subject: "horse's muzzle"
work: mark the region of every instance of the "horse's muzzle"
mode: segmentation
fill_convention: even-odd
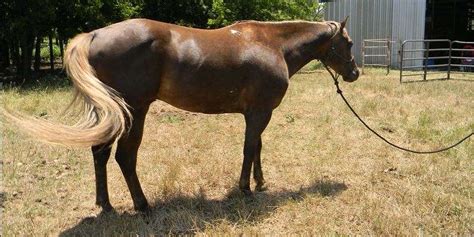
[[[359,76],[360,73],[359,72],[358,68],[355,68],[355,69],[351,71],[348,75],[343,76],[343,80],[347,82],[353,82],[357,80]]]

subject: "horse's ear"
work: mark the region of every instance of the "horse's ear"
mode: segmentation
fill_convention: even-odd
[[[347,16],[344,21],[340,23],[341,25],[341,31],[345,28],[347,21],[349,17],[350,16]]]

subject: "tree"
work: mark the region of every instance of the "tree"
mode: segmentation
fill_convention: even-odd
[[[17,69],[17,75],[21,78],[28,78],[31,74],[31,67],[32,57],[35,39],[42,36],[42,34],[50,29],[51,25],[51,21],[54,17],[54,9],[52,4],[52,0],[45,0],[41,1],[33,0],[5,0],[2,5],[2,15],[5,19],[4,23],[2,26],[3,29],[2,40],[9,42],[8,50],[12,53],[11,57],[12,57]]]
[[[208,23],[210,27],[220,27],[239,20],[289,20],[293,19],[310,20],[317,20],[322,19],[318,11],[320,7],[318,1],[312,0],[213,0],[210,16]]]
[[[0,71],[2,71],[9,66],[10,66],[10,57],[9,42],[7,37],[8,35],[8,27],[7,2],[0,2]]]
[[[172,1],[166,0],[143,0],[144,2],[142,16],[148,18],[170,23],[176,23],[189,26],[205,28],[207,25],[209,14],[212,4],[212,0],[176,0]]]
[[[103,4],[100,10],[103,16],[106,23],[107,24],[115,23],[123,20],[138,17],[140,17],[143,10],[143,2],[140,0],[103,0]]]

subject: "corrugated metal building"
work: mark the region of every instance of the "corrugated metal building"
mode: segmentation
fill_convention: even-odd
[[[392,56],[392,66],[398,67],[399,60],[398,52],[401,41],[409,39],[425,39],[425,26],[426,0],[335,0],[326,3],[325,16],[326,20],[342,21],[347,15],[349,18],[347,29],[354,42],[353,53],[359,66],[362,61],[362,43],[364,39],[389,39],[393,41]],[[367,58],[366,63],[380,63],[384,61],[384,58]],[[381,49],[373,49],[369,54],[378,54],[383,53]],[[420,56],[413,53],[413,57]],[[418,49],[423,46],[417,45]],[[422,63],[420,61],[411,63]]]

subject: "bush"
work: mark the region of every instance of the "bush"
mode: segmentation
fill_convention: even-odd
[[[49,43],[47,39],[46,40],[45,39],[41,45],[41,48],[40,53],[42,62],[43,61],[48,61],[50,56],[49,47]],[[53,44],[53,52],[54,58],[60,58],[61,56],[60,49],[58,45],[54,43]],[[55,42],[54,38],[53,41],[54,42]],[[35,55],[35,52],[34,53]]]

